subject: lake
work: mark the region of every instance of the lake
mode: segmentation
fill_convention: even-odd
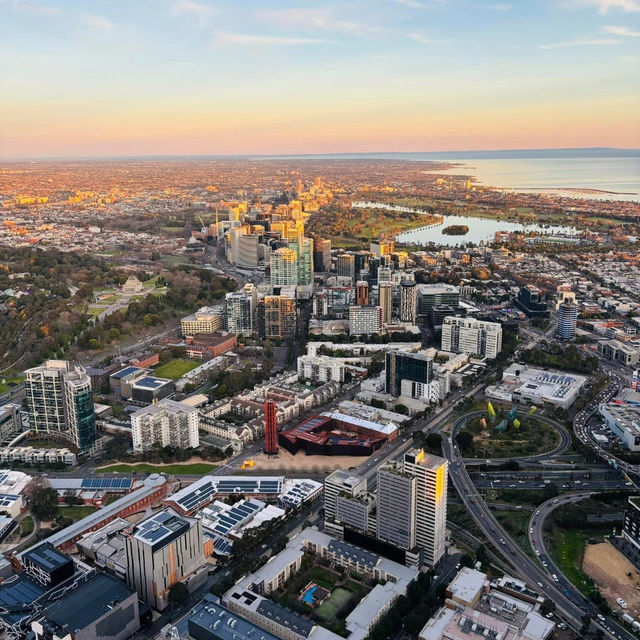
[[[573,227],[561,226],[545,226],[537,224],[524,224],[494,219],[469,216],[443,216],[443,223],[423,228],[416,228],[401,233],[396,236],[397,242],[426,245],[431,242],[440,245],[452,247],[461,246],[470,243],[477,245],[483,242],[492,241],[497,231],[510,232],[521,231],[548,234],[574,234],[578,231]],[[364,208],[369,207],[408,212],[413,210],[408,208],[385,204],[360,201],[352,203],[355,208]],[[463,236],[454,236],[443,234],[443,229],[451,225],[464,225],[469,227],[469,232]]]

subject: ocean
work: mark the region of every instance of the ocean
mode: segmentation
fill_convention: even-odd
[[[474,176],[478,184],[521,192],[552,193],[570,196],[610,200],[640,201],[640,149],[616,149],[594,148],[590,149],[566,149],[406,153],[363,153],[281,156],[270,156],[271,158],[306,159],[365,159],[423,161],[444,161],[454,163],[456,167],[444,172],[448,174],[461,174]]]

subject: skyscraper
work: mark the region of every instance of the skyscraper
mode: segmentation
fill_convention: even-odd
[[[356,304],[359,306],[367,305],[370,303],[369,294],[369,285],[367,281],[358,281],[356,284]]]
[[[445,539],[447,503],[448,463],[446,459],[427,454],[422,449],[412,449],[405,453],[403,461],[403,473],[416,478],[416,510],[415,514],[416,532],[416,545],[422,549],[424,562],[433,568],[440,561],[445,551]]]
[[[404,281],[401,283],[400,310],[400,318],[401,322],[405,322],[413,324],[416,322],[417,312],[417,285],[413,282],[408,282]]]
[[[319,236],[314,236],[313,240],[314,244],[313,255],[313,266],[314,272],[326,272],[331,270],[331,240],[318,237]]]
[[[290,248],[283,247],[276,250],[271,254],[270,261],[270,280],[272,286],[281,286],[296,285],[298,277],[297,268],[297,252]]]
[[[296,239],[288,241],[288,247],[296,252],[297,256],[297,280],[295,284],[299,286],[307,286],[313,284],[313,239],[299,235]]]
[[[254,316],[257,294],[255,288],[252,284],[248,284],[240,291],[233,292],[226,294],[225,298],[226,306],[227,330],[232,333],[238,336],[250,336],[254,331]]]
[[[26,371],[25,390],[30,429],[41,435],[56,435],[69,441],[80,450],[88,450],[95,443],[95,417],[92,397],[91,380],[84,368],[78,365],[72,368],[68,361],[48,360],[45,364]]]
[[[345,277],[350,277],[351,279],[355,279],[356,272],[355,271],[355,258],[353,254],[349,253],[344,253],[337,256],[336,263],[336,271],[337,275]]]
[[[393,288],[390,283],[378,284],[379,304],[382,310],[382,321],[383,325],[391,324],[393,307],[392,300],[392,292]]]
[[[377,519],[377,537],[404,550],[409,550],[414,548],[416,544],[416,512],[417,480],[415,476],[404,473],[402,466],[394,462],[390,462],[381,467],[377,473],[377,493],[376,497]]]
[[[276,405],[274,401],[268,400],[264,402],[265,438],[265,452],[269,455],[274,455],[278,453],[277,436],[277,428]]]
[[[264,338],[277,338],[294,337],[296,328],[296,308],[294,299],[285,295],[272,295],[259,299],[257,305],[257,322],[259,335]]]
[[[557,313],[558,325],[557,333],[560,338],[567,340],[575,339],[578,313],[578,307],[574,300],[569,299],[565,299],[558,307]]]

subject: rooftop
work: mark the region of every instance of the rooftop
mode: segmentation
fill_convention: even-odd
[[[162,547],[174,540],[190,529],[192,525],[192,521],[181,516],[170,509],[167,509],[156,513],[131,529],[131,533],[132,537],[152,546],[154,550]]]
[[[204,598],[192,611],[188,616],[188,635],[206,640],[279,640],[278,638],[243,618],[232,613],[220,604],[219,600],[214,596],[207,594]]]
[[[134,592],[122,582],[116,578],[104,573],[96,573],[93,578],[53,604],[45,608],[43,612],[44,616],[72,635],[85,628],[111,610],[115,604],[122,602],[131,596]]]
[[[484,586],[487,580],[487,575],[484,573],[471,568],[463,567],[458,573],[448,586],[449,591],[453,597],[458,599],[462,602],[470,602],[475,598],[478,593]]]

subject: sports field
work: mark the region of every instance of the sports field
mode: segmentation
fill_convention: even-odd
[[[157,367],[154,371],[154,375],[158,377],[171,379],[175,380],[178,379],[188,372],[197,367],[199,363],[193,360],[179,359],[173,359]]]
[[[337,614],[347,603],[354,593],[343,587],[336,587],[331,593],[330,597],[324,601],[321,605],[314,610],[314,614],[323,622],[328,623],[337,619]]]

